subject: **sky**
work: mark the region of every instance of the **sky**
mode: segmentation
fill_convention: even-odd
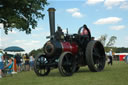
[[[61,26],[63,30],[67,29],[68,27],[69,33],[70,34],[77,33],[79,28],[85,24],[87,25],[91,32],[91,35],[95,37],[95,39],[98,39],[101,35],[105,35],[105,33],[108,37],[106,38],[108,39],[112,36],[116,36],[117,38],[116,42],[114,45],[114,46],[119,47],[128,47],[128,0],[48,0],[49,4],[50,5],[46,6],[44,12],[45,16],[43,20],[39,19],[38,21],[38,25],[35,30],[34,28],[31,33],[31,34],[28,35],[23,32],[19,31],[15,29],[11,32],[8,33],[8,35],[4,34],[4,33],[3,29],[0,29],[0,49],[5,49],[6,47],[13,46],[17,46],[21,47],[26,50],[24,51],[27,53],[34,49],[36,49],[35,50],[43,47],[43,45],[50,39],[45,39],[47,38],[45,37],[50,35],[49,24],[48,8],[53,7],[56,9],[55,16],[55,24],[57,29],[57,26]],[[3,28],[3,26],[1,22],[0,24],[0,28]]]

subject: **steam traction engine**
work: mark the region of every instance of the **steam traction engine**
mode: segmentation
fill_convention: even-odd
[[[55,33],[55,10],[54,8],[50,8],[48,9],[49,13],[50,29],[50,36],[46,38],[50,38],[51,39],[47,42],[46,43],[43,48],[44,53],[40,53],[35,59],[34,69],[35,73],[39,76],[45,76],[49,74],[50,70],[54,68],[58,68],[62,76],[71,76],[73,73],[78,71],[80,67],[80,66],[84,66],[88,65],[90,71],[94,72],[98,72],[103,70],[105,65],[105,53],[103,45],[98,41],[91,39],[91,34],[87,26],[85,25],[84,25],[81,27],[79,29],[77,34],[69,35],[68,32],[64,35],[64,34],[62,31],[61,27],[58,27],[57,31]]]

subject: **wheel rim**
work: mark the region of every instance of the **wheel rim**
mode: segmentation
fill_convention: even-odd
[[[64,52],[66,53],[63,53],[60,57],[58,67],[59,65],[59,70],[62,76],[71,76],[73,74],[75,67],[75,60],[74,56],[70,53]]]
[[[44,55],[40,55],[36,57],[34,65],[34,69],[35,73],[39,76],[43,76],[48,75],[49,71],[50,73],[50,68],[45,65],[48,63],[48,62]]]

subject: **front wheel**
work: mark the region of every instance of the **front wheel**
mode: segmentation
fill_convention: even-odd
[[[104,48],[102,44],[100,43],[102,42],[91,40],[93,41],[91,41],[87,44],[86,51],[86,61],[90,70],[90,71],[95,72],[102,71],[103,70],[105,66],[105,62],[106,58]]]
[[[50,70],[50,68],[45,65],[48,63],[47,57],[46,59],[45,56],[46,55],[40,54],[35,58],[34,66],[34,70],[35,72],[38,76],[45,76],[49,74]]]
[[[59,59],[58,67],[60,72],[62,76],[71,76],[75,70],[76,67],[75,58],[72,54],[73,53],[67,52],[63,52],[65,53],[62,53]]]

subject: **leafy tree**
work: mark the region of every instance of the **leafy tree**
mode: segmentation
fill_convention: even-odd
[[[110,47],[114,45],[117,38],[116,36],[111,36],[107,44],[106,43],[106,47]]]
[[[8,31],[9,30],[16,29],[16,28],[20,31],[24,31],[28,34],[31,33],[31,29],[34,29],[37,25],[37,21],[40,17],[42,20],[44,16],[43,12],[44,8],[48,3],[47,4],[47,0],[0,0],[0,23],[3,23],[5,32],[7,35]]]
[[[40,53],[44,53],[43,50],[43,48],[40,48],[36,50],[32,50],[29,54],[29,55],[33,55],[35,57]]]
[[[104,46],[106,51],[109,51],[115,43],[115,42],[117,38],[116,36],[111,36],[109,40],[108,41],[109,42],[105,42],[107,41],[107,36],[105,33],[105,35],[101,35],[101,38],[100,36],[99,41],[101,41],[101,42]]]
[[[106,41],[107,37],[106,33],[105,35],[101,35],[101,37],[99,39],[100,42],[105,46]]]

